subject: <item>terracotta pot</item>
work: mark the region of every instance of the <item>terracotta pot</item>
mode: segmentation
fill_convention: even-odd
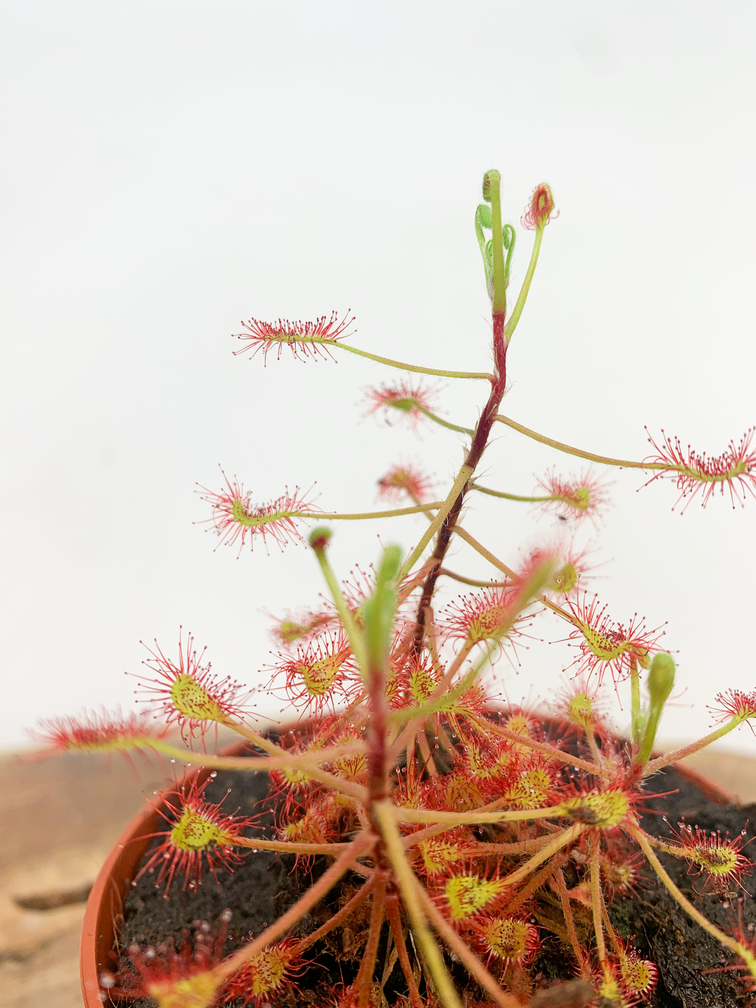
[[[103,970],[113,970],[116,964],[112,955],[125,901],[138,865],[150,842],[150,835],[159,830],[163,821],[154,807],[148,804],[131,822],[123,832],[105,862],[95,882],[86,907],[80,950],[80,970],[84,1008],[102,1008],[103,1003],[99,978]],[[682,764],[675,764],[675,769],[686,779],[699,788],[703,795],[711,801],[723,805],[739,802],[737,797],[699,772]],[[204,767],[186,772],[181,783],[185,783],[196,777],[203,782],[212,771]],[[222,751],[224,755],[240,755],[247,744],[241,741]]]
[[[160,829],[164,821],[154,806],[148,803],[134,818],[124,830],[105,861],[95,881],[86,906],[80,949],[80,973],[84,1006],[88,1008],[102,1008],[103,1004],[99,979],[104,970],[113,970],[115,966],[112,955],[125,901],[138,865],[151,841],[151,835]],[[213,771],[209,768],[199,768],[185,772],[178,785],[186,784],[195,777],[202,783]],[[239,756],[248,744],[242,740],[222,750],[223,756]],[[159,796],[156,803],[163,799]]]

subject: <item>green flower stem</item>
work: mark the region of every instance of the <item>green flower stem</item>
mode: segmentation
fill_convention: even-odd
[[[433,937],[418,898],[417,883],[413,872],[407,860],[401,836],[394,817],[394,806],[389,800],[375,803],[373,810],[380,827],[387,854],[406,909],[408,913],[412,930],[422,951],[425,962],[437,994],[445,1008],[463,1008],[442,957],[441,952]]]
[[[537,228],[530,260],[513,312],[504,329],[504,336],[509,343],[518,323],[526,302],[538,260],[542,241],[544,228]]]
[[[644,770],[644,777],[649,775],[702,749],[714,742],[742,724],[745,719],[737,715],[724,725],[699,740],[673,751],[664,754],[648,763]]]
[[[632,740],[636,750],[640,747],[641,739],[641,711],[640,680],[638,664],[637,660],[633,658],[631,662],[630,680],[631,702],[631,724]]]
[[[709,934],[743,960],[747,966],[752,977],[756,978],[756,955],[749,949],[732,937],[721,931],[697,910],[680,891],[667,873],[652,849],[648,836],[640,828],[630,823],[625,823],[622,828],[633,837],[643,851],[646,857],[662,883],[676,902]]]
[[[326,548],[314,549],[315,553],[343,626],[347,634],[350,646],[365,681],[368,673],[368,665],[367,652],[364,637],[345,599],[338,581],[328,558]]]
[[[290,909],[265,929],[259,936],[225,959],[213,971],[219,983],[233,975],[258,953],[275,941],[301,920],[306,913],[328,894],[345,873],[350,869],[357,858],[365,855],[375,846],[376,838],[372,833],[362,832],[348,846],[339,857]]]
[[[385,365],[406,371],[441,377],[468,379],[492,380],[493,376],[488,373],[476,373],[446,370],[428,368],[421,366],[412,365],[370,353],[347,344],[335,342],[327,338],[308,337],[298,342],[320,343],[327,344],[330,349],[338,348]]]
[[[420,557],[428,544],[442,525],[453,505],[474,471],[470,466],[463,465],[460,470],[453,484],[445,501],[441,504],[436,503],[424,506],[424,508],[438,508],[435,518],[429,526],[414,549],[405,561],[397,577],[397,582],[400,583],[406,576]]]
[[[474,430],[456,425],[442,419],[415,400],[413,400],[414,408],[435,423],[447,429],[457,432],[472,436],[474,435]]]
[[[539,442],[571,455],[601,464],[626,468],[634,468],[646,470],[661,470],[684,471],[684,467],[663,463],[648,463],[617,459],[588,452],[565,444],[538,433],[501,414],[497,414],[496,420]]]
[[[503,233],[501,215],[500,176],[499,171],[490,171],[485,175],[488,182],[488,193],[491,210],[493,265],[493,283],[492,316],[506,317],[506,276],[503,241]]]

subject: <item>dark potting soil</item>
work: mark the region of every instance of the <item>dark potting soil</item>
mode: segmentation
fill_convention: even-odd
[[[167,899],[155,885],[155,874],[144,873],[133,885],[124,907],[124,921],[119,935],[120,969],[129,969],[125,952],[132,943],[151,947],[172,936],[176,944],[192,934],[198,921],[217,927],[225,910],[231,909],[226,951],[233,951],[286,911],[306,887],[310,879],[293,873],[293,858],[262,851],[250,853],[232,875],[220,870],[218,882],[208,873],[196,890],[182,889],[182,880],[175,880]],[[659,968],[659,984],[646,1003],[652,1008],[739,1008],[750,1003],[732,956],[685,913],[657,880],[651,868],[643,863],[643,876],[633,895],[613,900],[611,917],[619,932]],[[756,836],[756,806],[716,805],[671,767],[652,778],[653,792],[673,792],[643,801],[642,827],[651,834],[667,837],[680,821],[734,838],[744,830],[747,841]],[[354,922],[348,922],[308,953],[315,961],[297,981],[298,990],[275,1002],[276,1007],[319,1006],[326,988],[355,978],[361,953],[351,945]],[[723,897],[704,891],[704,877],[687,875],[687,862],[660,853],[660,860],[683,893],[708,919],[727,933],[741,916],[747,934],[756,931],[756,878],[746,873],[742,879],[743,889]],[[223,809],[251,816],[266,812],[267,775],[222,771],[208,783],[206,800],[218,803],[232,789]],[[548,931],[548,906],[541,917],[543,945],[534,964],[534,975],[543,986],[574,978],[574,960],[555,933]],[[349,894],[347,881],[298,925],[298,934],[305,934],[320,926]],[[264,836],[271,836],[272,816],[268,810],[262,822]],[[325,859],[314,859],[311,871],[315,877],[325,869]],[[132,1008],[145,1008],[153,1002],[130,999]],[[401,992],[401,978],[398,966],[392,975]],[[464,985],[464,974],[455,978]]]

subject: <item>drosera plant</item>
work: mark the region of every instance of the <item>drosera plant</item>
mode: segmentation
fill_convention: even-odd
[[[182,940],[129,949],[131,968],[102,978],[104,997],[145,995],[164,1008],[206,1008],[211,1005],[275,1006],[296,1003],[326,939],[348,927],[359,965],[326,991],[316,979],[321,1005],[336,1008],[463,1006],[628,1008],[651,996],[658,966],[641,955],[611,920],[616,894],[634,890],[643,863],[683,911],[720,944],[745,991],[756,988],[756,950],[741,920],[729,932],[715,925],[680,889],[659,859],[660,852],[688,864],[703,890],[730,896],[751,868],[742,841],[680,822],[661,840],[640,827],[641,811],[656,772],[756,719],[756,691],[725,690],[712,702],[717,728],[675,752],[655,753],[657,727],[675,683],[675,660],[658,645],[663,631],[634,616],[625,624],[610,620],[606,605],[584,592],[587,558],[571,539],[532,551],[518,561],[516,542],[500,557],[469,531],[464,502],[475,492],[499,498],[503,509],[525,502],[592,521],[606,502],[606,479],[594,468],[572,477],[549,471],[531,495],[480,485],[477,472],[499,423],[596,466],[630,468],[675,481],[686,506],[697,493],[706,505],[718,489],[735,501],[756,494],[756,458],[749,433],[717,458],[697,453],[662,434],[651,456],[635,461],[603,457],[535,432],[500,412],[508,381],[508,350],[523,312],[554,205],[549,185],[536,186],[521,222],[534,238],[524,279],[516,297],[509,290],[517,230],[502,220],[499,172],[485,174],[475,225],[491,307],[491,373],[451,371],[393,361],[350,344],[352,316],[245,324],[240,352],[304,361],[348,351],[404,373],[367,394],[368,408],[414,425],[428,420],[463,436],[464,455],[453,482],[431,502],[434,482],[416,465],[402,461],[377,480],[386,502],[404,505],[361,514],[323,512],[288,490],[270,504],[256,505],[235,476],[217,492],[202,488],[219,539],[234,548],[302,540],[304,522],[317,522],[306,540],[328,589],[328,604],[279,619],[269,689],[287,699],[300,726],[284,737],[257,730],[241,685],[215,676],[189,635],[170,658],[156,644],[144,665],[140,715],[67,717],[41,726],[48,750],[151,751],[212,769],[269,773],[277,833],[265,838],[256,820],[205,797],[205,785],[191,779],[166,796],[160,808],[164,822],[140,872],[154,871],[157,887],[181,889],[186,900],[257,850],[292,856],[302,892],[279,919],[229,953],[224,940],[229,917]],[[494,702],[485,675],[498,658],[508,659],[534,618],[551,613],[574,651],[553,713]],[[367,576],[344,582],[328,558],[334,522],[422,514],[428,522],[411,551],[388,544]],[[440,418],[419,375],[475,382],[483,389],[478,420],[468,428]],[[533,968],[545,938],[543,904],[547,901],[570,968],[557,986]],[[456,539],[487,560],[493,577],[483,582],[448,569],[448,556]],[[622,736],[605,718],[601,688],[628,692],[629,732]],[[255,756],[230,756],[207,751],[219,725],[252,744]],[[438,609],[441,580],[465,587],[460,599]],[[179,725],[187,750],[165,735],[170,724]],[[311,912],[325,905],[332,909],[319,926]],[[146,716],[145,709],[163,717],[163,728]]]

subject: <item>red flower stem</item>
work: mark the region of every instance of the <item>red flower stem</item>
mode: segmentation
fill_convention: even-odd
[[[644,778],[660,769],[678,761],[706,747],[740,725],[744,719],[737,715],[720,728],[710,733],[703,738],[678,749],[664,754],[646,764],[643,772]]]
[[[591,902],[593,918],[593,923],[596,940],[597,952],[600,964],[605,968],[607,959],[605,939],[603,929],[602,911],[604,906],[600,877],[600,843],[596,835],[591,835],[590,872]]]
[[[421,597],[418,604],[416,620],[415,646],[418,651],[425,633],[426,612],[432,602],[439,571],[448,550],[465,497],[470,476],[475,472],[487,445],[495,416],[506,389],[506,345],[503,335],[504,317],[493,314],[493,345],[495,365],[495,372],[488,401],[484,406],[463,465],[454,487],[456,494],[446,514],[442,510],[437,514],[438,532],[432,558],[432,565],[423,585]],[[430,542],[431,536],[427,534],[426,542]],[[426,532],[434,528],[435,522]]]
[[[351,867],[356,858],[367,854],[375,844],[376,838],[373,834],[362,832],[340,856],[291,908],[272,924],[260,935],[217,966],[213,972],[219,982],[228,978],[236,972],[259,952],[284,934],[324,897]]]
[[[585,980],[589,977],[590,971],[579,942],[569,896],[562,868],[558,865],[554,874],[554,884],[560,899],[563,914],[573,952],[577,961],[581,975]]]
[[[351,899],[332,916],[328,921],[315,931],[305,937],[292,948],[292,958],[301,954],[331,931],[340,926],[367,897],[373,890],[376,882],[375,876],[371,876]]]
[[[626,468],[634,468],[648,470],[660,470],[685,471],[684,467],[661,463],[648,463],[617,459],[588,452],[565,444],[538,433],[499,413],[494,419],[535,440],[568,454],[601,464]]]
[[[609,780],[613,776],[611,772],[595,764],[572,755],[548,744],[523,736],[501,726],[479,718],[471,714],[469,718],[483,730],[517,743],[523,746],[545,754],[564,763],[586,770],[592,774]]]
[[[393,890],[387,892],[385,898],[386,911],[399,961],[409,992],[410,1001],[412,1008],[425,1008],[425,1004],[420,995],[412,969],[407,950],[403,927],[399,910],[399,901],[397,893]]]
[[[624,823],[622,827],[624,831],[633,837],[643,851],[646,857],[662,883],[676,902],[710,935],[741,958],[746,964],[752,977],[756,978],[756,955],[749,949],[735,939],[721,931],[701,914],[687,899],[677,887],[665,870],[651,847],[650,839],[645,832],[638,827],[630,823]]]
[[[375,884],[373,893],[369,929],[367,940],[358,973],[352,988],[358,992],[357,1008],[369,1008],[370,998],[372,991],[372,980],[380,936],[384,920],[384,902],[386,883],[386,869],[380,868],[374,873]]]
[[[522,1008],[521,1003],[518,999],[504,991],[469,947],[446,920],[417,880],[413,877],[415,890],[421,910],[430,921],[437,932],[453,954],[461,961],[468,971],[489,994],[500,1008]]]

